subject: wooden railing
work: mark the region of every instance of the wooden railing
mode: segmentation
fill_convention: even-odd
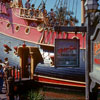
[[[43,19],[43,14],[40,10],[36,9],[38,10],[32,9],[21,8],[20,11],[20,17],[32,18],[36,19],[37,18]]]
[[[21,67],[20,69],[17,65],[17,67],[13,66],[14,67],[8,67],[5,72],[6,79],[7,81],[9,77],[11,77],[15,80],[21,80]]]

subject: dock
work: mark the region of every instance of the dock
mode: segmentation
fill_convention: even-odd
[[[5,83],[3,85],[3,89],[2,90],[3,94],[0,94],[0,100],[8,100],[6,88]]]

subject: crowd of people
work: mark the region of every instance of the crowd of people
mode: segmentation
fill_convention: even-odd
[[[31,6],[30,1],[31,0],[27,0],[25,4],[25,8],[28,10],[30,10],[30,12],[29,16],[32,18],[34,15],[35,17],[40,14],[38,14],[39,11],[42,15],[42,18],[43,16],[45,21],[45,18],[48,18],[48,22],[49,20],[50,24],[53,24],[55,22],[56,16],[56,15],[53,9],[51,8],[50,12],[47,13],[47,11],[45,7],[45,3],[42,4],[39,10],[39,6],[38,9],[35,10],[35,5],[33,3]]]
[[[9,65],[9,63],[8,58],[5,58],[3,63],[1,59],[0,60],[0,94],[2,94],[3,83],[6,77],[6,73],[8,69]]]
[[[25,7],[27,9],[25,11],[22,9],[21,13],[23,15],[24,12],[24,17],[33,18],[35,17],[35,18],[39,18],[40,17],[43,18],[44,21],[46,20],[47,23],[52,24],[55,22],[56,16],[55,12],[53,11],[53,9],[50,10],[50,12],[47,13],[47,11],[45,7],[45,3],[44,2],[41,3],[37,9],[35,9],[35,4],[30,4],[30,0],[26,0]],[[6,1],[6,0],[1,0],[1,2],[2,2],[4,3],[7,2],[10,3],[10,5],[16,6],[21,3],[16,4],[15,1],[13,2],[13,0],[8,0]],[[23,5],[17,7],[22,7],[23,8]],[[48,18],[48,23],[46,19]],[[19,2],[21,2],[20,0]],[[9,1],[9,2],[8,1]],[[21,15],[20,16],[21,16]]]

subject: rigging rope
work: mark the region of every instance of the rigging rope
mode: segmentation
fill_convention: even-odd
[[[46,5],[47,0],[45,0],[44,4],[45,3]]]
[[[78,0],[76,2],[76,8],[75,15],[75,20],[76,18],[77,14],[77,10],[78,6],[77,8],[78,2]]]
[[[72,9],[72,14],[74,9],[75,0],[73,0]]]
[[[34,0],[34,4],[36,4],[36,1],[38,0]]]
[[[39,3],[38,10],[41,6],[42,5],[44,4],[44,2],[45,1],[41,0],[40,5]]]
[[[67,2],[68,4],[67,0],[64,0],[64,4],[65,14],[64,24],[65,24],[67,19],[66,20],[67,12]]]
[[[57,10],[60,3],[60,0],[59,1],[56,8]]]
[[[71,0],[68,0],[67,4],[68,12],[68,16],[70,11],[70,9],[69,11],[70,5],[69,7],[70,1]]]
[[[70,8],[70,0],[69,0],[69,4],[68,8]]]
[[[57,0],[56,1],[53,8],[56,8],[57,4]]]
[[[67,8],[67,0],[65,0],[64,3],[64,7]]]
[[[60,6],[61,8],[63,4],[63,0],[60,2]]]

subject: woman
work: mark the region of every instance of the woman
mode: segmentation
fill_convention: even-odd
[[[4,63],[6,66],[9,66],[9,62],[7,57],[3,60],[5,60]]]

